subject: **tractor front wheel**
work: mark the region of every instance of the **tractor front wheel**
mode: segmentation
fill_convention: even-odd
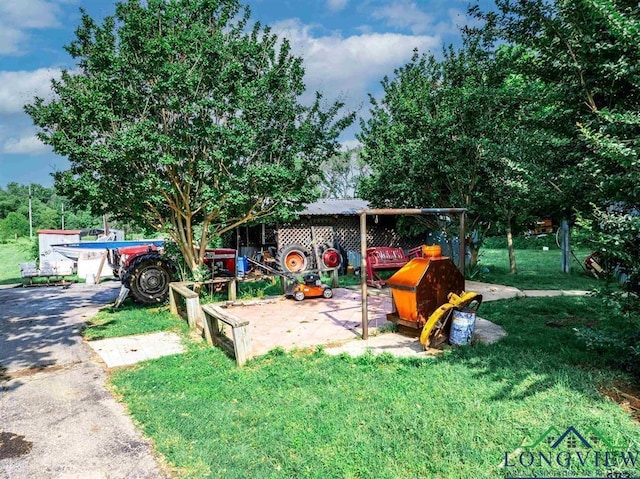
[[[169,290],[169,284],[172,279],[172,268],[169,262],[157,255],[143,255],[132,262],[127,272],[130,294],[135,301],[144,304],[164,303],[168,298]]]

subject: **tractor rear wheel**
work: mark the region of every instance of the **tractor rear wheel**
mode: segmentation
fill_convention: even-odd
[[[169,284],[172,280],[173,273],[174,269],[170,261],[156,254],[150,254],[148,255],[143,255],[133,260],[126,273],[126,281],[132,297],[135,301],[144,304],[164,303],[168,298],[169,290]],[[127,285],[123,277],[123,284]]]
[[[293,273],[299,273],[308,269],[309,265],[308,257],[309,253],[307,249],[297,244],[293,244],[282,249],[278,252],[277,259],[277,263],[282,271]]]

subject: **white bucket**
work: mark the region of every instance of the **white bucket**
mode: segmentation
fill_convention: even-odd
[[[470,344],[475,328],[476,315],[475,311],[467,310],[459,311],[454,309],[450,333],[449,342],[453,345],[461,346]]]
[[[87,284],[91,284],[91,285],[95,284],[95,275],[93,274],[87,274],[85,279],[86,283]]]

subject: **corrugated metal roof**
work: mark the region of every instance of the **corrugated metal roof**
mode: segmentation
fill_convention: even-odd
[[[361,199],[323,199],[307,205],[304,210],[298,213],[300,216],[311,215],[355,215],[360,211],[368,208],[368,202]]]

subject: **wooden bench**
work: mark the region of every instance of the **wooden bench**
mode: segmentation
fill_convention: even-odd
[[[199,300],[199,295],[191,289],[197,283],[190,281],[185,282],[171,282],[169,285],[169,300],[171,313],[180,316],[179,306],[180,298],[185,300],[187,320],[191,330],[199,326],[203,329],[202,317]],[[232,277],[230,278],[215,278],[204,282],[203,284],[221,284],[226,283],[228,286],[228,298],[231,302],[236,300],[236,278]]]
[[[402,248],[390,247],[373,247],[366,250],[366,280],[368,285],[380,288],[385,285],[385,280],[378,275],[377,271],[386,270],[396,270],[401,268],[409,261],[409,257],[405,254]]]
[[[65,276],[70,276],[74,274],[73,267],[73,262],[65,260],[59,261],[45,261],[39,269],[34,262],[20,263],[21,278],[23,279],[23,286],[27,286],[26,282],[28,279],[29,285],[33,285],[33,278],[40,277],[46,278],[47,285],[51,284],[51,278],[54,278],[54,282],[64,279]]]
[[[201,322],[201,311],[199,301],[199,294],[188,288],[189,283],[181,282],[173,282],[169,284],[169,294],[170,312],[180,317],[180,312],[178,307],[180,298],[184,298],[186,306],[186,312],[188,324],[191,329],[195,329],[198,323]]]
[[[207,342],[212,346],[216,345],[222,348],[229,354],[235,358],[238,367],[242,367],[251,356],[251,345],[248,330],[249,321],[240,319],[218,306],[211,304],[207,304],[202,307],[205,337]],[[229,326],[232,330],[232,338],[227,337],[224,333],[224,325]]]

